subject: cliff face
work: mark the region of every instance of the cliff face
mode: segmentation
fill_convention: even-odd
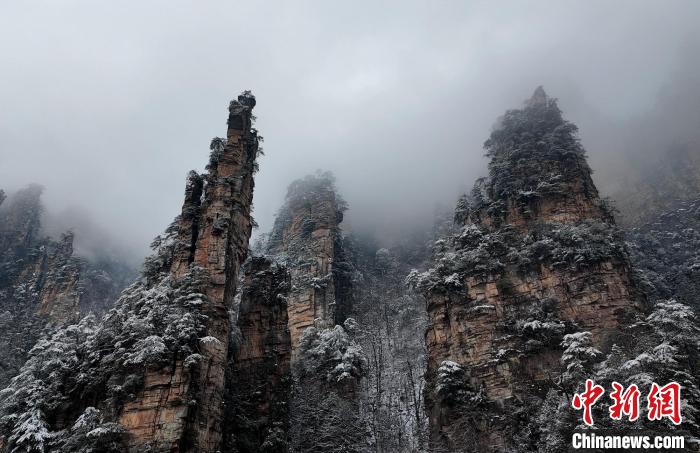
[[[644,320],[645,294],[691,301],[697,293],[698,257],[687,245],[697,243],[698,200],[678,200],[674,209],[632,231],[631,252],[646,269],[632,274],[628,253],[606,203],[600,199],[574,125],[564,120],[554,100],[538,89],[522,109],[507,112],[484,145],[491,159],[488,178],[478,180],[470,194],[459,199],[452,227],[439,222],[431,236],[446,235],[434,243],[430,270],[408,272],[409,266],[423,267],[428,254],[424,235],[386,250],[373,242],[343,236],[340,227],[346,207],[327,172],[293,182],[264,249],[268,256],[248,259],[238,292],[239,271],[246,258],[253,220],[250,215],[259,138],[251,123],[255,99],[248,91],[230,103],[227,138],[214,138],[206,174],[189,172],[181,214],[152,245],[155,253],[145,260],[143,277],[123,291],[118,303],[99,321],[85,313],[106,308],[100,269],[74,256],[71,232],[56,241],[40,237],[40,190],[34,186],[8,199],[0,190],[0,380],[10,384],[0,392],[0,451],[200,452],[535,451],[559,452],[568,449],[575,418],[568,398],[587,376],[607,386],[614,380],[627,382],[643,373],[649,380],[681,382],[687,399],[683,429],[699,432],[696,383],[698,331],[691,309],[674,301],[661,301]],[[425,297],[404,286],[406,281]]]
[[[0,213],[2,217],[0,243],[2,253],[3,269],[2,277],[5,283],[11,277],[16,277],[21,270],[21,266],[17,266],[16,262],[25,257],[35,242],[40,239],[40,229],[41,205],[40,200],[42,188],[36,185],[32,185],[17,192],[9,201],[5,201],[5,196],[3,191],[3,201],[0,205]]]
[[[342,220],[345,204],[335,191],[333,176],[327,173],[320,173],[294,182],[289,187],[285,205],[280,209],[267,245],[268,253],[289,269],[291,286],[286,301],[289,333],[291,342],[291,392],[288,402],[290,410],[289,450],[301,452],[324,451],[362,451],[367,442],[366,429],[360,408],[360,383],[366,367],[366,359],[356,339],[356,322],[347,318],[351,305],[352,288],[350,283],[352,267],[346,260],[339,224]]]
[[[225,451],[245,452],[286,452],[289,427],[289,405],[291,386],[291,343],[287,312],[287,295],[290,289],[290,276],[286,269],[266,258],[254,257],[246,265],[241,289],[237,323],[240,335],[237,344],[231,350],[230,359],[227,402],[227,434]]]
[[[42,189],[38,186],[30,186],[14,195],[10,201],[9,205],[0,211],[0,244],[1,248],[3,300],[13,299],[15,304],[24,306],[56,322],[62,322],[76,319],[80,312],[80,299],[79,280],[85,263],[73,256],[73,233],[69,232],[63,235],[58,242],[40,236],[41,223],[40,218],[42,209],[40,199]]]
[[[267,252],[274,256],[288,267],[292,278],[292,287],[288,301],[289,325],[293,348],[297,347],[305,329],[314,326],[323,328],[342,323],[346,315],[349,296],[347,281],[334,266],[334,262],[341,261],[342,249],[339,225],[343,218],[345,203],[334,192],[332,176],[324,173],[293,182],[289,187],[285,204],[279,211],[269,240]]]
[[[212,140],[210,161],[205,175],[189,174],[181,216],[152,245],[155,253],[145,260],[143,278],[125,290],[114,308],[98,322],[91,318],[82,319],[78,324],[61,329],[33,349],[28,361],[0,398],[0,437],[6,449],[71,451],[78,446],[95,451],[187,451],[212,452],[220,450],[222,443],[226,373],[231,329],[230,317],[239,269],[246,256],[252,225],[250,214],[259,137],[251,122],[255,99],[248,91],[230,103],[227,138]]]
[[[258,149],[257,133],[251,127],[251,113],[256,101],[252,95],[244,93],[229,105],[228,131],[226,140],[215,139],[212,143],[212,153],[207,175],[189,174],[182,213],[177,223],[170,274],[175,280],[183,278],[193,264],[207,273],[208,281],[202,290],[209,300],[200,313],[206,317],[204,328],[207,338],[199,346],[200,359],[197,367],[188,374],[183,359],[176,359],[171,366],[156,370],[149,370],[144,377],[144,390],[137,398],[125,404],[118,421],[131,433],[130,446],[135,449],[148,443],[163,451],[186,446],[200,452],[213,452],[219,449],[222,441],[223,399],[230,329],[229,310],[232,306],[239,269],[246,256],[252,227],[250,215],[254,183],[253,176]],[[190,396],[196,399],[196,408],[189,400]],[[206,181],[206,190],[202,191],[202,181]]]
[[[0,313],[2,330],[0,334],[0,387],[4,387],[15,374],[26,358],[26,354],[46,328],[56,327],[76,320],[90,312],[97,314],[103,314],[117,297],[130,275],[124,266],[109,266],[94,263],[73,255],[73,233],[69,231],[57,240],[41,236],[41,217],[42,207],[40,198],[42,190],[39,186],[31,186],[12,195],[5,206],[0,207]]]
[[[609,212],[596,191],[574,125],[563,120],[555,102],[540,88],[521,110],[508,111],[485,145],[491,159],[489,179],[478,181],[470,196],[461,198],[454,217],[458,231],[435,244],[434,267],[427,272],[408,278],[426,293],[430,325],[426,333],[428,356],[426,399],[433,448],[471,448],[477,451],[502,450],[517,433],[519,422],[512,417],[525,400],[544,397],[562,371],[560,342],[565,334],[580,331],[592,332],[594,345],[605,350],[637,314],[636,301],[640,299],[633,285],[627,255]]]

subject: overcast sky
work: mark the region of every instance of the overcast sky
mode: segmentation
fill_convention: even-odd
[[[558,98],[567,118],[577,123],[595,171],[610,183],[615,165],[607,165],[621,139],[611,140],[621,125],[654,110],[659,94],[677,79],[697,81],[700,5],[699,1],[451,1],[344,2],[122,1],[0,1],[0,187],[12,190],[34,181],[46,186],[45,202],[51,213],[69,212],[79,223],[87,217],[110,232],[125,251],[140,253],[180,210],[187,170],[205,168],[210,138],[225,135],[228,101],[246,88],[257,96],[257,126],[266,140],[255,191],[255,216],[264,231],[269,229],[289,182],[319,168],[332,170],[349,205],[348,226],[373,231],[388,231],[429,217],[437,201],[449,206],[487,169],[482,144],[499,114],[518,106],[539,85]]]

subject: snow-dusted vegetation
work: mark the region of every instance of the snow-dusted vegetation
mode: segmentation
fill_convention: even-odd
[[[291,183],[271,233],[261,235],[253,249],[260,255],[243,262],[253,221],[234,189],[251,196],[260,138],[254,128],[243,152],[250,166],[229,174],[236,156],[230,155],[255,101],[248,91],[231,104],[229,123],[234,139],[212,139],[207,174],[189,173],[182,213],[153,243],[139,279],[123,291],[115,306],[99,319],[76,302],[72,316],[34,331],[35,312],[10,310],[16,304],[44,307],[44,302],[86,295],[100,303],[100,288],[114,289],[110,268],[72,258],[72,235],[54,241],[38,238],[38,188],[25,192],[25,215],[2,213],[7,224],[22,225],[32,247],[14,247],[13,229],[0,229],[0,328],[12,332],[12,337],[0,337],[0,359],[8,385],[0,391],[0,452],[107,452],[164,450],[253,452],[438,453],[458,451],[563,452],[569,448],[572,431],[584,427],[571,403],[588,378],[609,389],[614,382],[648,389],[654,383],[679,382],[682,387],[683,425],[651,423],[643,416],[629,426],[607,417],[610,401],[603,401],[593,410],[597,428],[688,430],[687,441],[700,445],[699,329],[697,315],[698,201],[682,201],[655,221],[633,229],[626,237],[615,223],[610,205],[598,195],[575,125],[565,120],[556,102],[539,88],[525,105],[502,116],[485,144],[490,176],[477,180],[471,192],[460,197],[453,212],[435,214],[434,225],[407,237],[381,241],[369,234],[343,230],[340,224],[349,206],[337,192],[333,174],[321,171]],[[238,279],[240,266],[248,271]]]
[[[199,342],[207,339],[202,335],[205,316],[199,312],[208,299],[200,291],[208,276],[194,268],[192,273],[177,282],[165,277],[155,284],[148,284],[145,278],[126,289],[114,308],[98,323],[93,316],[84,318],[78,324],[69,326],[38,342],[30,351],[29,358],[18,374],[0,394],[0,426],[3,432],[11,433],[7,440],[9,448],[21,451],[123,451],[122,439],[123,429],[114,419],[122,405],[134,397],[142,389],[145,370],[157,369],[180,360],[191,366],[197,363]]]

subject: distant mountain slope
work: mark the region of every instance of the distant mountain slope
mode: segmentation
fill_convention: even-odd
[[[640,267],[648,284],[648,291],[653,299],[675,298],[684,303],[693,306],[696,310],[700,309],[700,196],[692,200],[675,202],[674,207],[659,212],[654,219],[631,229],[628,233],[629,248],[634,262]]]
[[[700,195],[700,143],[694,142],[670,147],[662,157],[643,167],[638,176],[632,179],[632,183],[612,195],[619,211],[618,220],[623,227],[633,227],[652,222],[662,213],[680,206],[683,202],[695,199]]]
[[[627,240],[633,263],[639,268],[651,299],[674,298],[695,308],[700,309],[700,191],[700,144],[692,143],[681,146],[670,147],[664,157],[651,164],[647,165],[633,184],[613,195],[619,212],[618,219],[627,231]]]
[[[120,262],[103,258],[98,262],[75,256],[73,252],[74,234],[69,231],[56,240],[41,235],[41,216],[43,208],[41,202],[42,187],[32,185],[1,200],[0,213],[0,388],[4,387],[24,363],[27,354],[38,338],[53,328],[77,320],[91,312],[100,315],[107,311],[134,274],[132,269]]]

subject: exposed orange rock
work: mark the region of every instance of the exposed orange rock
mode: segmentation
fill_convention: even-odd
[[[43,208],[41,201],[42,187],[31,185],[12,194],[0,208],[0,319],[0,375],[0,388],[4,387],[17,372],[26,359],[27,354],[40,336],[45,334],[45,327],[56,327],[73,323],[88,313],[101,314],[109,308],[129,278],[128,268],[115,261],[104,263],[96,263],[75,255],[73,247],[74,235],[71,230],[54,239],[41,235],[41,215]],[[0,196],[0,201],[4,201],[4,191]]]
[[[426,398],[430,422],[431,442],[437,447],[457,449],[465,447],[454,442],[455,431],[465,429],[452,424],[468,410],[445,401],[439,394],[438,370],[444,362],[465,368],[471,389],[484,393],[491,416],[474,417],[471,428],[474,451],[504,451],[513,436],[509,424],[499,424],[507,412],[501,414],[497,408],[519,403],[534,395],[543,396],[561,371],[559,335],[571,330],[592,332],[595,344],[604,350],[635,319],[641,298],[632,281],[629,262],[620,239],[614,236],[614,222],[592,182],[582,149],[573,135],[576,127],[562,120],[555,102],[538,90],[522,111],[514,111],[515,119],[495,131],[487,145],[492,159],[490,166],[491,178],[477,183],[471,198],[460,201],[456,218],[465,228],[453,238],[444,260],[454,263],[464,258],[465,265],[452,275],[442,275],[439,267],[432,275],[442,276],[426,293],[430,325],[426,333],[428,356],[428,391]],[[576,238],[578,234],[610,234],[609,252],[588,256],[586,238]],[[555,333],[549,340],[535,334],[541,326],[550,326]],[[599,246],[607,251],[606,238]]]
[[[76,320],[80,314],[81,292],[79,288],[81,273],[81,267],[79,261],[73,258],[73,245],[74,233],[70,232],[63,235],[60,241],[54,249],[46,252],[35,265],[33,269],[27,269],[20,278],[28,282],[31,278],[44,273],[45,277],[39,293],[39,305],[37,311],[43,315],[47,315],[54,320],[59,321]]]
[[[200,342],[201,361],[189,380],[181,360],[176,361],[170,368],[146,371],[144,390],[138,398],[126,403],[118,420],[129,430],[129,448],[135,451],[146,445],[158,451],[184,451],[215,452],[221,448],[224,392],[230,329],[229,310],[232,306],[239,269],[246,256],[252,227],[250,209],[253,195],[255,162],[258,151],[258,136],[251,124],[252,109],[255,105],[255,98],[247,92],[230,103],[227,139],[213,144],[212,155],[207,174],[202,177],[189,174],[182,214],[178,222],[178,242],[170,269],[173,278],[180,278],[192,263],[207,271],[210,284],[204,289],[211,302],[203,309],[207,317],[206,340]],[[202,183],[205,179],[207,185],[202,194]]]
[[[198,238],[204,180],[203,176],[192,170],[188,175],[185,192],[185,199],[177,225],[177,236],[173,259],[171,266],[171,274],[177,278],[182,277],[188,270],[190,265],[194,260],[194,255]]]
[[[6,283],[15,286],[17,295],[22,301],[18,303],[51,321],[58,323],[77,320],[79,316],[82,292],[80,286],[80,280],[86,264],[73,255],[74,234],[70,231],[62,235],[59,240],[55,241],[40,236],[40,214],[42,210],[40,199],[43,190],[40,186],[32,185],[18,192],[0,214],[0,257],[8,267],[4,268]]]
[[[178,362],[174,367],[169,367],[156,371],[146,372],[143,389],[139,394],[136,399],[125,404],[119,421],[128,431],[132,439],[132,445],[136,451],[138,444],[147,442],[161,451],[180,451],[183,444],[183,434],[188,413],[187,399],[190,382],[188,373],[183,372],[182,364]]]
[[[343,320],[344,300],[337,301],[338,283],[334,270],[334,262],[341,252],[338,242],[340,233],[339,225],[343,217],[344,203],[335,192],[330,175],[317,175],[293,182],[289,189],[285,205],[278,214],[269,244],[268,252],[278,257],[289,269],[292,280],[292,287],[288,300],[289,326],[293,348],[297,347],[303,331],[310,326],[329,327]]]

